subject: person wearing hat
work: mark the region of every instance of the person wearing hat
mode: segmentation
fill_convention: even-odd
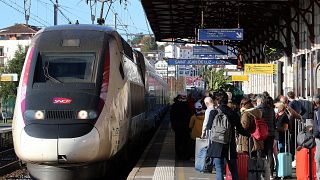
[[[189,128],[191,129],[191,135],[192,143],[191,143],[193,148],[191,153],[194,154],[195,152],[195,142],[196,138],[200,138],[202,133],[202,128],[205,115],[204,111],[200,102],[199,101],[195,103],[194,106],[196,110],[195,114],[190,118]]]

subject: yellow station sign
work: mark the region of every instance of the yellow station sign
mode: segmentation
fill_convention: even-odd
[[[274,64],[245,64],[244,69],[244,74],[275,74],[276,65]]]
[[[0,76],[0,81],[13,81],[13,77],[11,76],[2,76],[4,75]]]
[[[248,75],[232,75],[231,78],[232,81],[248,81]]]

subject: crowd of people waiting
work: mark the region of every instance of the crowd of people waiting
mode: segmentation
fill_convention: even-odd
[[[225,169],[224,162],[227,162],[231,173],[234,180],[238,180],[238,170],[236,160],[237,156],[237,152],[245,152],[258,157],[266,157],[270,169],[271,179],[276,178],[277,160],[277,153],[285,151],[285,132],[290,132],[290,151],[294,160],[294,155],[296,150],[295,143],[296,138],[295,129],[297,119],[302,119],[302,116],[306,113],[306,109],[301,102],[297,101],[295,95],[292,91],[287,93],[287,96],[281,95],[274,99],[266,92],[257,95],[251,94],[243,97],[240,103],[233,102],[231,92],[218,91],[220,92],[207,93],[201,99],[196,100],[190,95],[188,96],[180,94],[175,98],[171,108],[170,116],[171,126],[175,133],[175,148],[176,158],[183,160],[193,160],[195,149],[195,142],[196,138],[205,138],[207,130],[211,129],[215,115],[217,115],[217,111],[211,111],[219,108],[228,118],[231,124],[231,131],[230,142],[226,144],[211,142],[209,147],[207,156],[211,158],[215,168],[217,180],[222,180]],[[258,140],[252,137],[252,133],[255,129],[255,118],[261,119],[265,120],[268,126],[268,137],[264,140]],[[320,151],[320,134],[318,129],[314,127],[314,133],[317,145],[316,154],[317,175],[320,177]],[[320,119],[318,122],[316,117],[320,117],[320,101],[317,97],[314,101],[315,120],[313,125],[320,128]]]

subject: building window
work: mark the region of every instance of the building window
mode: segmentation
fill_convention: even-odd
[[[0,47],[0,56],[4,56],[4,47]]]

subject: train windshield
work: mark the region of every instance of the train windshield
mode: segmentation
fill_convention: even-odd
[[[35,82],[43,82],[64,83],[91,83],[94,81],[93,74],[94,69],[95,53],[41,53],[41,56],[39,53],[36,69]]]

